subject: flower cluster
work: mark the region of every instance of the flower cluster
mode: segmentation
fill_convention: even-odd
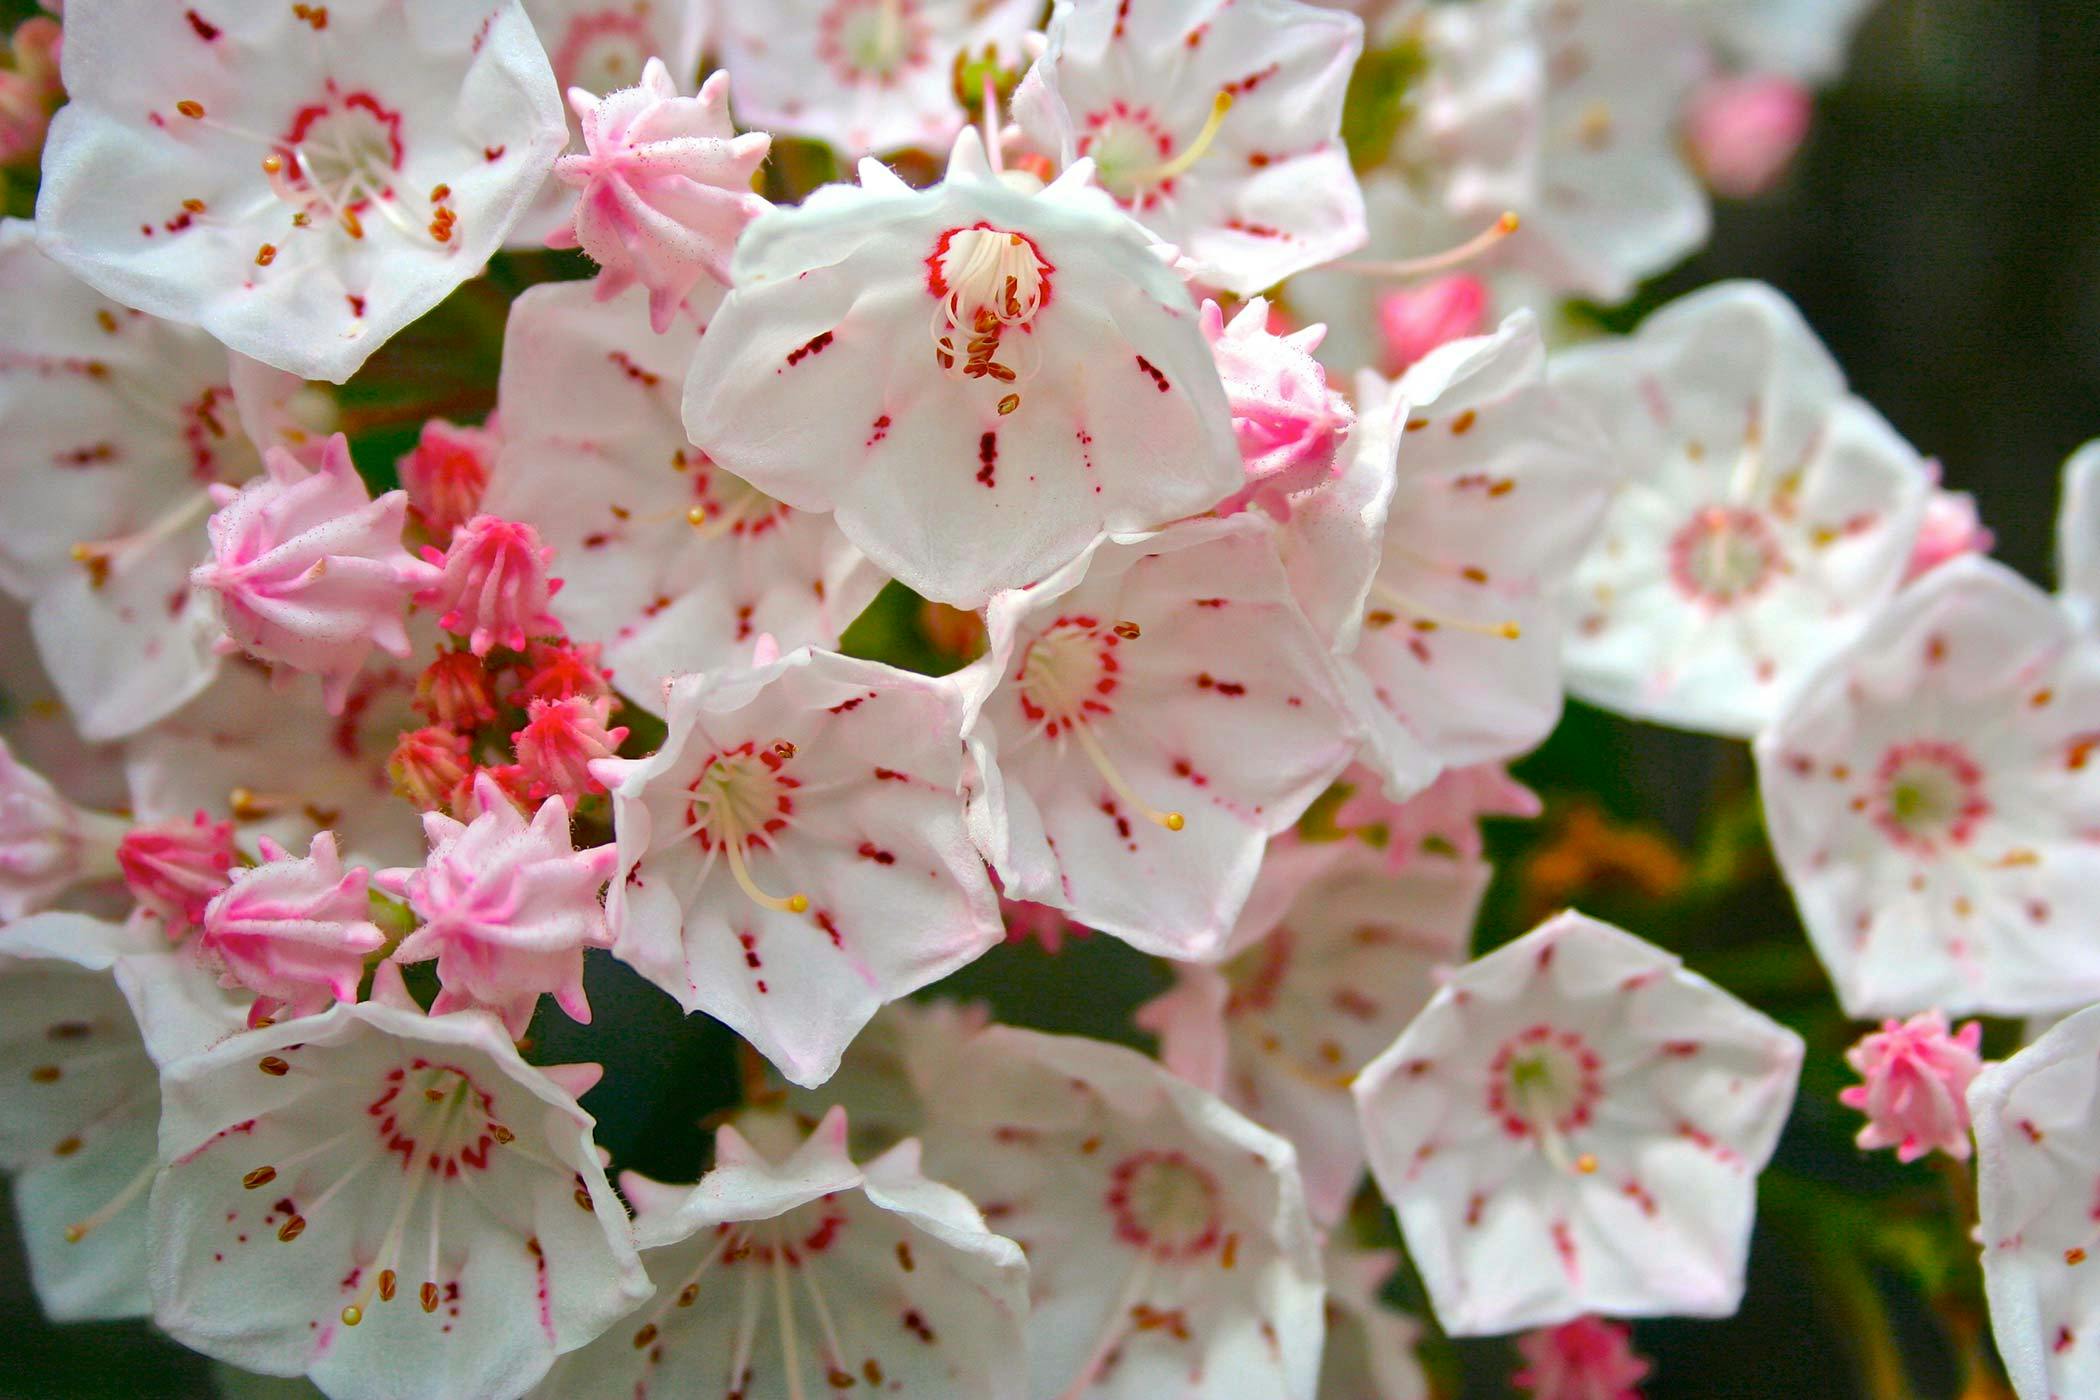
[[[1348,7],[1181,0],[240,4],[70,0],[58,116],[56,20],[25,24],[0,75],[0,164],[41,159],[36,218],[0,226],[0,584],[27,619],[19,676],[79,731],[0,759],[0,1131],[42,1302],[56,1319],[140,1317],[218,1361],[346,1397],[629,1393],[1356,1400],[1425,1394],[1415,1323],[1382,1301],[1401,1244],[1444,1337],[1525,1333],[1515,1384],[1547,1397],[1631,1396],[1648,1371],[1621,1319],[1728,1315],[1741,1303],[1758,1181],[1793,1107],[1804,1039],[1631,931],[1571,910],[1473,957],[1492,870],[1482,822],[1545,810],[1506,769],[1554,731],[1567,693],[1629,716],[1752,741],[1771,844],[1846,1013],[1891,1018],[1851,1053],[1862,1148],[1966,1160],[1975,1111],[1986,1265],[2006,1355],[2024,1395],[2073,1394],[2100,1372],[2100,1307],[2086,1290],[2094,1012],[1987,1070],[1971,1014],[2057,1014],[2100,1000],[2100,957],[2077,912],[2100,866],[2098,457],[2070,473],[2061,601],[1992,563],[1975,507],[1853,392],[1800,313],[1769,287],[1724,283],[1663,307],[1630,334],[1572,343],[1551,310],[1571,296],[1616,302],[1704,239],[1710,192],[1743,197],[1778,181],[1863,4],[1601,0]],[[541,1048],[593,1043],[573,1025],[653,989],[732,1032],[747,1074],[696,1183],[617,1173],[582,1097],[643,1092]],[[1155,960],[1160,990],[1129,1022],[1159,1053],[1015,1026],[916,994],[986,955],[1080,980],[1111,958]],[[416,323],[495,309],[503,324],[465,398],[441,395]],[[1351,76],[1405,84],[1365,118]]]

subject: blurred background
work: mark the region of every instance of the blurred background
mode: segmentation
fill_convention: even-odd
[[[2087,0],[1887,0],[1861,30],[1847,78],[1820,95],[1812,137],[1783,185],[1754,202],[1722,204],[1710,248],[1650,288],[1614,325],[1693,287],[1738,276],[1770,281],[1796,300],[1868,401],[1943,469],[1947,486],[1974,493],[2004,561],[2048,585],[2059,467],[2073,447],[2100,434],[2100,5]],[[1811,1043],[1800,1103],[1762,1188],[1748,1302],[1730,1321],[1639,1323],[1635,1343],[1656,1365],[1642,1392],[1653,1400],[2007,1398],[1991,1360],[1972,1251],[1957,1228],[1966,1174],[1855,1151],[1857,1116],[1836,1106],[1844,1049],[1860,1030],[1841,1021],[1766,858],[1744,749],[1573,710],[1552,742],[1517,771],[1549,800],[1543,822],[1493,833],[1500,873],[1479,940],[1484,950],[1570,900],[1683,953],[1691,966],[1798,1028]],[[599,1017],[588,1046],[627,1093],[587,1098],[620,1165],[689,1180],[705,1165],[705,1118],[734,1099],[738,1077],[728,1035],[600,960],[588,988]],[[41,1320],[10,1224],[0,1228],[0,1312],[10,1323],[0,1362],[0,1397],[210,1396],[211,1365],[132,1324],[53,1328]],[[1006,1020],[1130,1040],[1128,1011],[1162,986],[1158,972],[1119,944],[1098,939],[1068,946],[1054,964],[1032,945],[1001,948],[940,990],[991,1000]],[[1505,1342],[1432,1343],[1428,1355],[1444,1394],[1506,1396],[1515,1358]],[[912,622],[909,600],[887,595],[861,640],[892,652]],[[548,1063],[583,1051],[574,1027],[556,1016],[534,1026]],[[2018,1028],[1992,1026],[1986,1049],[2006,1054]],[[1390,1223],[1367,1201],[1362,1228],[1389,1239]],[[0,0],[0,27],[29,12],[22,0]],[[1395,1298],[1427,1314],[1405,1278]]]

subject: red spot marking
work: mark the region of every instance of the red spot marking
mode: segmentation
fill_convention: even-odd
[[[980,466],[976,474],[976,480],[989,489],[995,485],[995,470],[997,458],[997,436],[995,432],[987,431],[981,435],[978,450]]]
[[[617,350],[610,353],[608,357],[629,379],[646,387],[655,388],[661,381],[661,376],[639,365],[624,351]]]
[[[485,147],[483,152],[485,160],[492,163],[502,158],[508,148],[504,145],[498,145],[491,147]]]
[[[842,948],[843,944],[841,933],[827,911],[818,911],[814,917],[814,922],[827,936],[835,947]]]
[[[785,362],[787,367],[795,367],[804,359],[820,353],[833,342],[833,333],[828,331],[821,333],[788,354]],[[882,423],[888,423],[886,417]]]
[[[878,848],[872,842],[864,841],[859,845],[857,853],[859,857],[885,866],[894,865],[896,858],[893,853]]]
[[[220,28],[205,19],[193,8],[185,12],[185,17],[197,36],[205,42],[211,42],[220,37]]]
[[[878,766],[874,770],[874,777],[880,781],[889,781],[902,782],[909,781],[909,775],[896,770]]]
[[[1224,89],[1236,98],[1251,92],[1280,71],[1281,63],[1271,63],[1265,67],[1240,79],[1225,84]]]
[[[1141,354],[1135,357],[1137,366],[1153,380],[1158,391],[1163,394],[1169,392],[1170,384],[1166,376]]]
[[[884,441],[893,422],[889,415],[885,414],[877,418],[872,425],[872,431],[864,446],[870,448]]]

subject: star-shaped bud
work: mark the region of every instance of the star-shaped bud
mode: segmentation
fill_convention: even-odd
[[[1257,297],[1245,304],[1228,324],[1215,302],[1204,302],[1201,324],[1225,388],[1247,484],[1218,508],[1221,514],[1258,502],[1273,514],[1288,517],[1290,495],[1321,486],[1339,472],[1338,453],[1355,417],[1352,408],[1328,385],[1325,370],[1312,355],[1325,332],[1321,325],[1280,336],[1268,331],[1268,303]]]
[[[1685,115],[1686,140],[1699,173],[1716,192],[1729,198],[1752,198],[1772,188],[1785,173],[1808,133],[1813,116],[1813,95],[1805,85],[1776,74],[1726,75],[1708,79],[1694,92]]]
[[[1355,1088],[1372,1171],[1394,1209],[1442,1325],[1451,1336],[1491,1334],[1566,1322],[1592,1310],[1618,1316],[1727,1316],[1741,1301],[1757,1174],[1769,1157],[1792,1101],[1803,1050],[1799,1037],[1682,967],[1677,958],[1609,925],[1569,912],[1458,971],[1398,1039],[1356,1078]]]
[[[590,764],[613,756],[629,732],[626,726],[609,726],[611,701],[604,698],[591,700],[576,696],[559,700],[532,700],[528,705],[528,723],[514,734],[513,743],[521,772],[531,791],[561,796],[572,804],[605,788],[590,772]]]
[[[183,1345],[256,1372],[308,1376],[327,1393],[351,1400],[521,1394],[543,1376],[557,1355],[590,1341],[651,1291],[633,1248],[626,1213],[606,1181],[592,1137],[593,1120],[575,1101],[598,1077],[594,1064],[539,1068],[524,1064],[498,1021],[477,1013],[430,1017],[416,1010],[387,964],[371,1001],[244,1033],[169,1067],[163,1079],[165,1165],[151,1192],[153,1317]]]
[[[475,771],[469,737],[442,726],[426,726],[402,732],[386,761],[386,772],[394,793],[424,813],[464,810]]]
[[[599,894],[618,861],[611,845],[576,851],[571,841],[568,805],[558,795],[542,804],[528,821],[487,774],[477,777],[473,794],[480,812],[465,824],[435,811],[423,818],[431,850],[422,868],[380,871],[374,883],[407,901],[422,923],[393,951],[392,960],[403,965],[436,958],[441,989],[431,1009],[435,1015],[475,1006],[493,1012],[513,1036],[523,1036],[541,994],[548,992],[571,1018],[588,1024],[592,1014],[582,984],[583,948],[610,946]]]
[[[1593,430],[1544,379],[1544,349],[1534,319],[1520,313],[1490,337],[1451,344],[1424,359],[1394,386],[1367,375],[1359,385],[1359,418],[1340,481],[1297,502],[1283,540],[1295,591],[1315,625],[1332,638],[1370,740],[1364,758],[1396,796],[1417,793],[1445,769],[1507,759],[1536,745],[1552,728],[1562,708],[1558,593],[1592,538],[1616,481],[1616,469]]]
[[[566,138],[559,98],[546,58],[517,0],[468,5],[282,6],[260,24],[225,0],[175,8],[149,0],[118,0],[86,8],[68,21],[66,75],[70,101],[53,123],[39,198],[39,237],[49,253],[94,287],[142,311],[202,327],[239,352],[304,377],[344,382],[374,350],[480,269],[518,219]]]
[[[2100,855],[2089,835],[2100,823],[2100,768],[2091,763],[2100,693],[2100,654],[2048,597],[2002,566],[1972,556],[1944,565],[1905,590],[1854,643],[1808,676],[1756,745],[1761,796],[1772,845],[1810,937],[1849,1016],[1907,1015],[1921,1010],[2016,1015],[2076,1007],[2100,996],[2100,951],[2080,932],[2086,893],[2100,877]]]
[[[169,937],[178,940],[202,925],[208,903],[229,885],[237,854],[232,821],[214,820],[200,809],[187,822],[173,821],[136,826],[125,832],[114,853],[125,883],[142,913],[156,919]]]
[[[449,541],[453,531],[481,512],[480,507],[502,442],[494,419],[484,428],[463,428],[441,419],[430,419],[422,426],[415,449],[397,460],[397,474],[409,498],[409,515],[442,544]]]
[[[548,55],[558,92],[610,93],[639,83],[649,60],[660,58],[671,74],[688,83],[699,71],[702,45],[714,7],[705,0],[523,0],[523,5]],[[571,223],[576,197],[560,180],[549,179],[508,238],[512,248],[544,246],[547,237]],[[568,154],[586,149],[576,113],[568,113]]]
[[[2064,466],[2056,534],[2056,560],[2059,591],[2066,606],[2089,632],[2100,622],[2100,441],[2094,441],[2077,450]]]
[[[768,155],[771,137],[759,132],[737,134],[729,112],[729,73],[719,71],[709,77],[696,97],[682,97],[661,59],[650,58],[637,84],[599,98],[578,87],[568,93],[587,150],[557,159],[555,176],[580,192],[571,227],[556,232],[554,243],[579,245],[600,267],[596,295],[609,299],[637,282],[648,289],[651,329],[664,334],[681,307],[698,294],[695,314],[703,324],[730,284],[730,257],[745,227],[771,204],[751,190],[751,180]]]
[[[1267,520],[1251,514],[1182,524],[1155,535],[1105,539],[1036,587],[1000,594],[987,609],[991,649],[961,679],[970,701],[967,735],[978,771],[970,808],[973,830],[1010,896],[1064,908],[1078,921],[1158,955],[1208,961],[1221,955],[1271,837],[1290,826],[1347,763],[1356,745],[1324,648],[1291,597]]]
[[[952,684],[805,648],[754,667],[679,677],[667,689],[668,736],[649,759],[600,761],[593,770],[612,792],[620,865],[607,899],[615,953],[691,1010],[705,1010],[745,1036],[793,1082],[810,1087],[830,1077],[846,1044],[879,1007],[972,961],[1003,937],[995,894],[963,827],[960,701]]]
[[[1935,487],[1928,495],[1922,515],[1919,535],[1906,569],[1905,582],[1910,581],[1951,560],[1967,554],[1989,554],[1995,543],[1994,533],[1982,524],[1975,498],[1967,493],[1949,491]]]
[[[411,654],[404,616],[412,594],[438,584],[439,570],[409,554],[400,542],[407,502],[405,492],[389,491],[374,501],[352,464],[346,440],[339,434],[328,440],[317,468],[310,469],[285,449],[273,449],[265,455],[266,474],[240,490],[214,488],[219,508],[207,523],[212,557],[191,571],[190,582],[215,594],[225,635],[221,649],[242,649],[260,661],[319,675],[330,712],[341,713],[357,675],[375,647],[399,658]]]
[[[1484,334],[1491,330],[1487,312],[1490,292],[1479,278],[1466,274],[1455,274],[1384,294],[1377,302],[1378,329],[1383,343],[1382,370],[1397,376],[1436,349],[1451,342]]]
[[[120,818],[84,809],[65,799],[41,774],[17,761],[5,741],[0,739],[0,921],[19,918],[43,908],[80,883],[119,875],[119,850],[129,828]]]
[[[442,650],[416,679],[414,704],[418,714],[441,728],[469,733],[497,718],[496,678],[480,658],[465,650]]]
[[[1983,1275],[1997,1351],[2018,1394],[2028,1400],[2085,1395],[2100,1383],[2100,1271],[2100,1235],[2093,1212],[2100,1176],[2091,1163],[2100,1160],[2100,1075],[2100,1008],[2088,1008],[2065,1019],[2006,1061],[1987,1066],[1967,1091],[1977,1150],[1977,1194]]]
[[[0,931],[0,1168],[12,1173],[11,1191],[33,1284],[45,1315],[56,1322],[146,1316],[147,1191],[158,1163],[159,1061],[193,1052],[240,1028],[242,1010],[147,926],[113,924],[71,913],[51,913],[14,921]]]
[[[1846,1060],[1865,1082],[1840,1091],[1839,1102],[1867,1114],[1868,1121],[1856,1138],[1862,1150],[1896,1146],[1899,1161],[1910,1162],[1937,1149],[1960,1161],[1970,1155],[1967,1088],[1983,1066],[1978,1053],[1982,1026],[1973,1020],[1951,1034],[1945,1016],[1932,1010],[1902,1022],[1890,1019],[1846,1052]]]
[[[1322,1333],[1319,1254],[1289,1145],[1142,1055],[1116,1045],[920,1013],[899,1023],[908,1032],[886,1078],[902,1075],[921,1117],[926,1170],[978,1202],[988,1222],[1027,1251],[1033,1304],[1027,1363],[1035,1396],[1152,1400],[1165,1386],[1198,1400],[1261,1400],[1312,1394]],[[860,1080],[861,1046],[854,1047],[841,1085]]]
[[[1324,1253],[1326,1337],[1316,1395],[1322,1400],[1432,1400],[1429,1382],[1415,1351],[1423,1333],[1418,1320],[1387,1305],[1380,1294],[1402,1261],[1398,1250],[1360,1249],[1343,1241],[1338,1233],[1330,1238]]]
[[[1516,1340],[1516,1348],[1526,1364],[1510,1380],[1536,1400],[1639,1400],[1637,1385],[1652,1369],[1648,1361],[1634,1352],[1629,1328],[1587,1315],[1557,1326],[1532,1330]]]
[[[244,392],[257,380],[236,374],[223,347],[200,331],[129,310],[92,290],[38,250],[30,222],[0,220],[0,342],[12,347],[0,364],[0,436],[12,445],[0,464],[9,509],[0,513],[0,589],[29,602],[36,643],[59,693],[85,736],[101,740],[134,732],[169,714],[209,685],[220,663],[210,644],[216,630],[207,598],[189,589],[187,573],[207,552],[201,525],[213,507],[207,486],[246,480],[259,465],[258,449],[244,431],[251,405],[234,394],[237,377]]]
[[[1349,1081],[1427,1005],[1444,967],[1462,962],[1490,872],[1484,863],[1426,859],[1389,873],[1378,855],[1356,842],[1325,842],[1272,848],[1228,948],[1228,960],[1216,967],[1176,964],[1177,986],[1139,1010],[1137,1023],[1160,1036],[1161,1057],[1167,1066],[1290,1141],[1296,1150],[1312,1215],[1324,1225],[1340,1220],[1363,1177],[1365,1157]]]
[[[1113,0],[1059,0],[1046,31],[1047,45],[1014,97],[1014,113],[1027,137],[1069,166],[1081,157],[1093,161],[1096,179],[1132,216],[1180,251],[1195,279],[1244,297],[1364,246],[1365,208],[1340,133],[1344,92],[1363,46],[1363,24],[1353,16],[1295,0],[1256,0],[1224,7],[1174,0],[1133,8]]]
[[[531,525],[481,513],[455,531],[446,550],[425,547],[424,560],[441,574],[417,595],[417,602],[436,611],[441,628],[468,639],[471,652],[479,658],[499,644],[513,651],[525,651],[531,634],[558,634],[562,626],[547,610],[562,581],[550,578],[547,571],[555,555]]]
[[[1242,483],[1223,390],[1188,293],[1143,232],[1075,167],[1051,186],[1025,195],[995,175],[974,132],[964,132],[939,186],[915,191],[875,161],[862,162],[859,186],[837,186],[755,221],[737,248],[733,290],[702,340],[687,381],[684,420],[693,441],[722,467],[797,508],[834,512],[840,529],[887,572],[927,598],[974,609],[996,591],[1034,583],[1069,561],[1102,531],[1142,531],[1210,508]]]
[[[306,858],[295,857],[266,836],[259,843],[264,863],[235,872],[232,883],[207,904],[196,946],[200,959],[220,972],[223,985],[245,987],[256,994],[256,1016],[306,1016],[325,1009],[332,1001],[355,1002],[367,955],[381,948],[387,940],[368,917],[368,871],[361,867],[345,869],[332,831],[313,836]]]
[[[1015,1243],[989,1231],[968,1198],[922,1173],[917,1143],[902,1143],[861,1167],[849,1155],[846,1112],[834,1107],[805,1139],[787,1118],[754,1113],[716,1131],[715,1167],[695,1186],[670,1186],[627,1173],[620,1187],[636,1208],[635,1234],[657,1293],[651,1303],[557,1366],[542,1395],[602,1400],[652,1393],[702,1394],[718,1387],[755,1396],[881,1393],[1019,1400],[1028,1395],[1023,1326],[1028,1310],[1026,1262]]]
[[[1628,478],[1569,592],[1569,687],[1587,700],[1623,713],[1697,730],[1748,737],[1769,722],[1789,688],[1854,635],[1899,586],[1912,556],[1931,481],[1924,462],[1876,412],[1846,390],[1842,374],[1791,303],[1761,284],[1733,282],[1695,293],[1653,314],[1633,337],[1583,346],[1554,357],[1553,382],[1596,416]]]
[[[1491,817],[1531,819],[1544,811],[1540,798],[1495,763],[1446,770],[1428,787],[1406,800],[1396,801],[1386,794],[1377,775],[1359,767],[1342,775],[1350,790],[1331,817],[1336,828],[1368,840],[1383,850],[1388,867],[1398,870],[1425,854],[1448,854],[1476,860],[1484,853],[1480,820]]]
[[[763,7],[727,6],[719,8],[721,62],[733,75],[746,121],[769,130],[829,143],[850,157],[908,147],[943,148],[967,119],[955,95],[955,62],[993,48],[1017,59],[1024,37],[1041,16],[1040,0],[777,0]]]
[[[831,646],[880,588],[884,578],[825,515],[791,509],[690,447],[680,417],[680,399],[695,345],[688,330],[652,335],[639,290],[601,304],[586,285],[558,284],[530,289],[514,303],[505,340],[501,392],[507,446],[490,490],[489,508],[533,526],[558,552],[567,586],[551,605],[571,636],[599,646],[637,704],[661,711],[661,678],[743,662],[757,635],[773,635],[783,647]]]

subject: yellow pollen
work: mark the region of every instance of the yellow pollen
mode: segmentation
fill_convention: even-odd
[[[697,528],[705,523],[708,517],[706,511],[697,505],[688,509],[686,513],[686,520],[689,525]]]
[[[1595,1174],[1599,1166],[1598,1161],[1594,1154],[1584,1153],[1577,1158],[1574,1165],[1577,1172],[1584,1175],[1590,1175]]]
[[[261,163],[261,168],[266,175],[276,175],[282,172],[284,168],[284,163],[282,157],[274,153],[263,156]]]
[[[363,1311],[355,1305],[347,1305],[341,1310],[340,1317],[344,1325],[351,1327],[359,1325],[363,1317]]]

